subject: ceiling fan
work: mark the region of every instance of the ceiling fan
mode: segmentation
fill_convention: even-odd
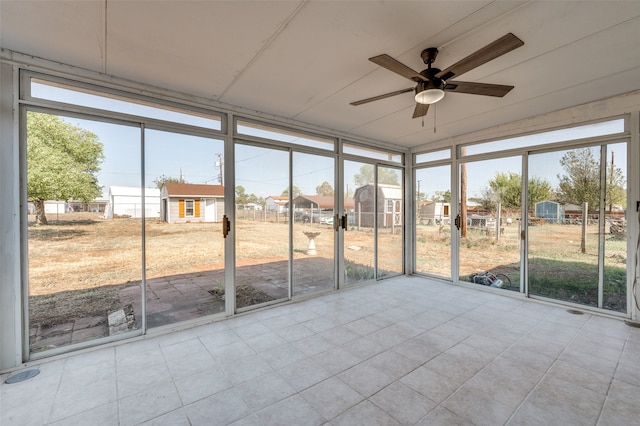
[[[438,53],[438,48],[427,48],[421,52],[421,57],[428,68],[419,73],[386,54],[379,55],[368,59],[385,68],[417,83],[416,87],[399,90],[350,103],[355,106],[414,91],[416,104],[412,118],[424,117],[427,113],[430,105],[439,101],[445,96],[445,92],[451,92],[500,97],[504,96],[515,86],[458,81],[450,80],[479,66],[522,46],[524,42],[511,33],[507,34],[443,70],[431,67]]]

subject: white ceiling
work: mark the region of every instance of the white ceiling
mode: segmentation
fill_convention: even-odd
[[[123,78],[202,97],[372,139],[413,147],[501,124],[640,89],[640,1],[269,1],[22,1],[0,0],[0,47]],[[414,86],[412,82],[366,60],[384,52],[420,72],[424,67],[419,54],[427,46],[441,49],[435,65],[443,69],[510,31],[525,42],[524,46],[464,74],[459,80],[512,85],[516,88],[503,98],[450,93],[437,105],[435,134],[433,106],[424,121],[411,118],[415,104],[410,93],[355,107],[348,102]]]

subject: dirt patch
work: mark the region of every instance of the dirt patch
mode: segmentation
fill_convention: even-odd
[[[119,286],[106,286],[80,290],[63,291],[58,293],[29,297],[30,326],[46,328],[61,324],[69,323],[81,318],[97,316],[104,316],[104,324],[106,324],[108,312],[122,308],[119,295],[121,290],[131,286],[131,283]]]
[[[249,306],[276,300],[274,298],[263,291],[252,286],[246,285],[241,285],[236,288],[236,305],[239,307]],[[225,299],[225,290],[222,288],[217,288],[207,291],[212,295],[223,302]]]

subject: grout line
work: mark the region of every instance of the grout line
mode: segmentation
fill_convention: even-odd
[[[560,358],[566,351],[569,346],[575,341],[581,330],[583,330],[586,324],[590,321],[593,316],[589,314],[589,319],[583,322],[583,323],[576,331],[571,339],[564,347],[562,351],[556,356],[554,361],[551,364],[546,370],[542,376],[514,410],[511,416],[506,420],[505,424],[507,424],[513,419],[515,415],[533,393],[535,391],[539,388],[543,380],[549,376],[549,371],[556,365]],[[538,323],[542,322],[541,319]]]
[[[595,424],[598,424],[603,413],[606,404],[609,399],[609,395],[621,360],[630,338],[631,333],[630,328],[627,332],[627,336],[623,346],[620,350],[617,362],[616,361],[616,366],[612,374],[611,380],[609,381],[609,385],[605,394],[605,399],[598,413]]]

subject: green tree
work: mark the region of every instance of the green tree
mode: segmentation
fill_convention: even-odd
[[[354,181],[357,187],[374,183],[374,165],[366,164],[361,167],[359,173],[354,176]],[[400,185],[398,173],[396,170],[384,167],[380,167],[378,170],[378,183],[392,185]]]
[[[44,225],[48,224],[44,209],[44,200],[67,200],[72,199],[90,203],[101,194],[102,187],[98,185],[97,174],[104,159],[103,146],[97,135],[82,128],[66,122],[58,116],[30,111],[27,115],[27,198],[35,205],[36,225]]]
[[[235,187],[236,203],[239,204],[243,205],[249,203],[249,196],[250,195],[246,194],[246,191],[244,187],[245,186],[239,185]]]
[[[303,194],[302,190],[298,187],[294,185],[293,184],[292,197],[293,198],[294,198]],[[284,189],[281,195],[284,196],[288,196],[289,192],[289,188],[288,187]]]
[[[554,196],[554,192],[550,184],[547,180],[536,177],[529,178],[528,187],[528,192],[529,210],[533,210],[536,203],[546,200],[552,199]]]
[[[616,167],[613,163],[607,165],[606,192],[605,197],[607,205],[605,206],[609,211],[613,211],[613,205],[619,205],[624,209],[626,209],[626,182],[622,170]]]
[[[484,192],[483,197],[493,208],[497,202],[500,202],[505,209],[518,210],[521,208],[521,198],[522,178],[520,174],[515,172],[498,172],[489,182],[489,188]],[[529,206],[530,210],[537,202],[550,198],[552,194],[552,189],[550,183],[543,179],[535,177],[528,180],[528,190]]]
[[[485,193],[485,198],[489,199],[494,206],[499,201],[504,209],[519,209],[521,205],[521,190],[522,182],[521,175],[517,173],[511,171],[507,172],[498,172],[489,182],[489,189]]]
[[[325,180],[322,184],[316,187],[316,194],[320,196],[333,196],[334,194],[334,190],[330,183],[326,181]]]
[[[435,191],[433,198],[433,201],[446,203],[450,203],[451,201],[451,193],[450,189],[445,191]]]
[[[560,160],[560,163],[566,173],[562,175],[558,174],[559,184],[558,198],[561,202],[581,205],[586,201],[590,210],[598,210],[600,202],[600,166],[598,161],[590,148],[582,148],[569,151],[564,154]]]
[[[166,183],[188,183],[182,178],[176,178],[164,175],[164,174],[154,180],[153,182],[156,186],[158,189],[162,189],[162,186]]]

